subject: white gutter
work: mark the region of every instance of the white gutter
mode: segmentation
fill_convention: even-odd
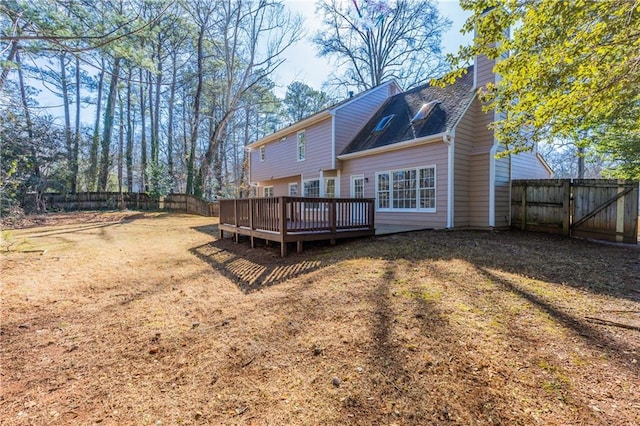
[[[383,153],[390,152],[415,146],[418,146],[436,142],[445,141],[446,136],[450,133],[447,132],[443,132],[436,134],[424,137],[396,143],[366,150],[337,156],[338,160],[346,160],[368,156]]]
[[[447,228],[452,229],[454,226],[454,189],[455,167],[455,156],[454,158],[455,150],[455,128],[444,138],[446,138],[445,142],[448,143],[448,168],[447,175],[448,173],[447,190]]]
[[[269,135],[262,139],[247,145],[247,148],[252,149],[266,144],[296,132],[325,119],[332,116],[332,111],[326,110],[293,124],[270,135]]]
[[[332,119],[331,126],[331,158],[332,170],[336,170],[336,118],[335,111],[331,111],[331,121]]]

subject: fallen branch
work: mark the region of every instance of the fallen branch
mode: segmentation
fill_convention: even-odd
[[[593,323],[606,326],[610,326],[623,328],[633,330],[640,331],[640,327],[632,325],[621,323],[616,322],[602,319],[593,317],[585,317],[586,320]]]

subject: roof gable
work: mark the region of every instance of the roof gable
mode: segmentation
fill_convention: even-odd
[[[301,130],[309,126],[332,117],[335,112],[344,107],[365,97],[369,94],[376,91],[381,90],[390,86],[395,86],[397,91],[402,91],[397,82],[391,80],[365,91],[349,97],[333,105],[315,113],[310,116],[281,129],[254,142],[247,145],[250,148],[255,148],[272,141],[277,140],[293,132]]]
[[[473,98],[475,93],[473,86],[473,71],[471,66],[465,75],[461,77],[453,84],[442,87],[431,86],[427,84],[396,95],[388,99],[345,149],[341,155],[364,151],[441,133],[455,126]],[[383,119],[393,114],[393,118],[382,131],[374,131]],[[423,116],[418,114],[422,110]]]

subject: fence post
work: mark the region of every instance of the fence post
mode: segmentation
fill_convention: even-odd
[[[571,230],[571,215],[572,217],[571,208],[571,181],[566,179],[563,183],[563,235],[570,236]]]
[[[336,205],[337,205],[335,197],[330,200],[329,220],[330,230],[332,234],[332,239],[331,237],[330,242],[331,246],[336,244],[336,240],[335,236],[337,224]]]

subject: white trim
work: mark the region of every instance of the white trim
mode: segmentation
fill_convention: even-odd
[[[300,196],[300,187],[299,182],[291,182],[289,183],[288,184],[288,195],[291,196]],[[295,185],[297,186],[296,195],[292,195],[291,192],[291,188],[294,184]]]
[[[473,90],[476,90],[478,87],[477,82],[478,78],[478,55],[475,55],[474,58],[474,67]]]
[[[270,135],[262,139],[247,145],[247,148],[252,149],[257,148],[262,145],[275,141],[295,133],[327,118],[331,117],[331,112],[327,110],[318,113],[315,115],[293,124]]]
[[[337,175],[336,190],[336,198],[340,198],[341,196],[341,187],[342,183],[341,176],[341,170],[338,169],[336,175]]]
[[[332,111],[331,114],[331,167],[332,169],[336,169],[336,119],[335,112]]]
[[[380,90],[391,85],[395,85],[399,92],[402,92],[403,90],[395,80],[390,80],[364,92],[362,92],[352,97],[350,100],[343,103],[332,109],[333,113],[349,105],[354,102],[360,98]],[[387,99],[389,96],[387,92]]]
[[[299,130],[324,120],[334,115],[337,111],[366,96],[393,85],[398,89],[398,93],[404,92],[395,80],[391,80],[369,90],[357,94],[347,101],[336,106],[328,108],[298,122],[294,123],[287,127],[277,131],[267,136],[262,139],[247,145],[247,148],[253,149],[291,134]],[[386,98],[389,98],[388,92]]]
[[[444,132],[424,137],[396,143],[367,150],[337,156],[338,160],[347,160],[371,155],[389,152],[416,146],[437,142],[442,142],[449,132]]]
[[[455,157],[455,131],[452,130],[448,148],[448,159],[447,182],[447,228],[454,228],[454,208],[455,204],[454,201]]]
[[[375,208],[376,212],[380,212],[401,213],[405,212],[418,213],[437,213],[437,165],[435,164],[422,166],[411,167],[400,169],[376,172],[375,175],[375,185],[374,189],[375,199]],[[434,208],[420,208],[419,203],[420,199],[418,193],[420,189],[419,185],[416,183],[416,208],[393,208],[393,172],[415,170],[416,172],[416,181],[420,180],[419,171],[422,169],[433,169],[434,177]],[[386,174],[389,179],[389,208],[378,208],[378,179],[381,174]]]
[[[323,180],[323,188],[324,192],[320,194],[324,197],[328,197],[328,196],[326,192],[327,186],[327,184],[331,179],[334,183],[334,194],[333,198],[337,198],[339,197],[338,190],[338,179],[339,178],[330,176],[328,177],[324,177]]]
[[[321,189],[320,187],[322,180],[321,178],[309,178],[311,179],[306,179],[302,180],[302,196],[304,197],[308,197],[308,196],[305,192],[305,183],[313,181],[319,181],[319,192],[318,196],[320,196],[321,192],[320,193]]]
[[[302,129],[296,133],[296,156],[297,162],[302,162],[306,160],[306,129]],[[304,154],[301,158],[300,153],[300,135],[303,135],[302,142],[302,143],[304,150]]]
[[[356,198],[355,191],[355,180],[360,179],[362,179],[363,189],[363,199],[364,197],[364,186],[365,182],[364,178],[364,174],[359,174],[357,175],[351,175],[350,178],[350,190],[349,195],[350,193],[350,198]]]

